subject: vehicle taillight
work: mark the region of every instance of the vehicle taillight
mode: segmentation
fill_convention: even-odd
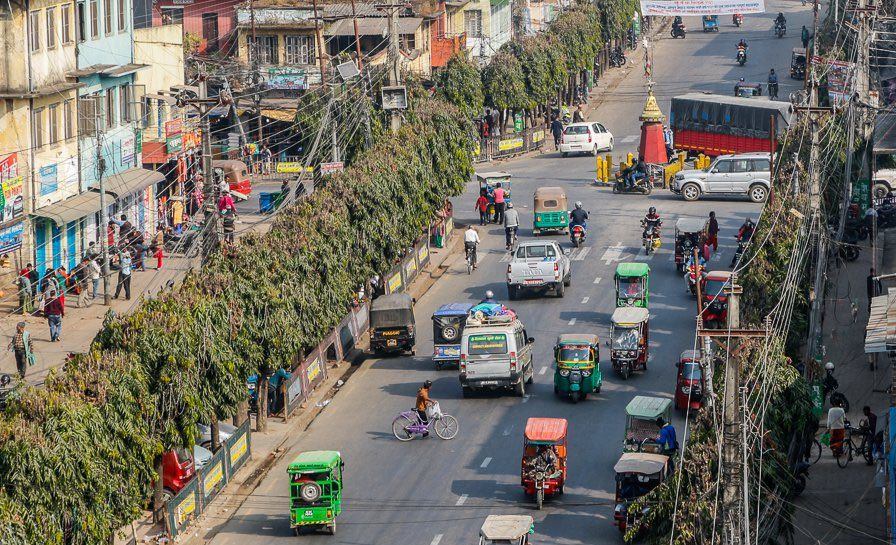
[[[561,143],[566,143],[566,136],[564,133],[561,137]]]
[[[553,268],[554,266],[554,273],[555,279],[559,279],[560,274],[559,273],[559,265],[558,263],[554,263]]]
[[[462,374],[466,372],[466,361],[467,357],[466,354],[462,353],[460,359],[459,366],[459,370]]]
[[[588,135],[588,142],[591,143],[592,141],[592,137],[590,133]]]
[[[517,368],[517,361],[516,354],[515,352],[511,352],[509,353],[510,361],[510,370],[511,372],[515,372]]]

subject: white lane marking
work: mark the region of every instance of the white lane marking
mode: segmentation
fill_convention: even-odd
[[[510,262],[512,258],[512,254],[510,252],[506,252],[501,258],[498,262],[505,263]]]
[[[582,261],[587,256],[591,249],[591,247],[582,247],[580,248],[576,248],[571,251],[570,256],[570,261]]]
[[[591,298],[587,296],[582,299],[581,304],[586,304],[590,299]]]
[[[594,281],[592,282],[595,284],[599,284],[601,280],[601,277],[596,277]]]
[[[456,502],[456,506],[462,506],[466,501],[468,497],[467,493],[462,495],[460,496]]]
[[[508,436],[510,435],[513,428],[513,426],[511,426],[507,428],[502,432],[503,437],[504,436]]]
[[[480,468],[487,468],[490,463],[492,460],[492,458],[490,457],[486,457],[483,461],[480,466]]]
[[[571,318],[568,323],[569,326],[575,325],[575,324],[577,320],[576,318]]]
[[[615,245],[608,247],[600,259],[608,265],[616,261],[620,261],[622,255],[626,248],[620,241],[615,244]]]
[[[528,402],[530,397],[529,395],[525,395],[522,400],[522,403],[526,403]]]
[[[628,135],[619,140],[622,143],[631,143],[637,141],[640,137],[640,135]]]
[[[443,534],[436,534],[430,544],[431,545],[439,545],[440,542],[443,536]]]
[[[539,375],[544,375],[548,371],[548,367],[542,367],[539,372]]]

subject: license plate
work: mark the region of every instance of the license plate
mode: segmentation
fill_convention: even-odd
[[[482,381],[481,380],[480,385],[486,386],[497,385],[500,383],[497,381]]]
[[[387,342],[387,346],[397,346],[397,340],[395,339],[388,339]]]
[[[524,284],[529,285],[539,285],[543,284],[543,281],[535,279],[524,280]]]

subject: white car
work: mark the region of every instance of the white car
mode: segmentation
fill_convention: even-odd
[[[766,152],[758,152],[733,155],[721,155],[706,170],[685,170],[677,173],[670,188],[673,193],[680,194],[686,201],[695,201],[704,195],[713,196],[719,194],[733,194],[746,195],[755,203],[764,202],[769,195],[771,175],[770,170],[770,154]]]
[[[563,157],[567,157],[569,153],[585,153],[595,155],[601,150],[612,151],[614,147],[614,141],[612,133],[605,128],[600,122],[581,122],[568,125],[564,130],[561,137],[560,150]]]

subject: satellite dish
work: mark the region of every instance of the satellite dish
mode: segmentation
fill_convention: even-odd
[[[347,81],[361,74],[357,67],[354,61],[349,61],[336,66],[338,72],[340,76],[343,81]]]

